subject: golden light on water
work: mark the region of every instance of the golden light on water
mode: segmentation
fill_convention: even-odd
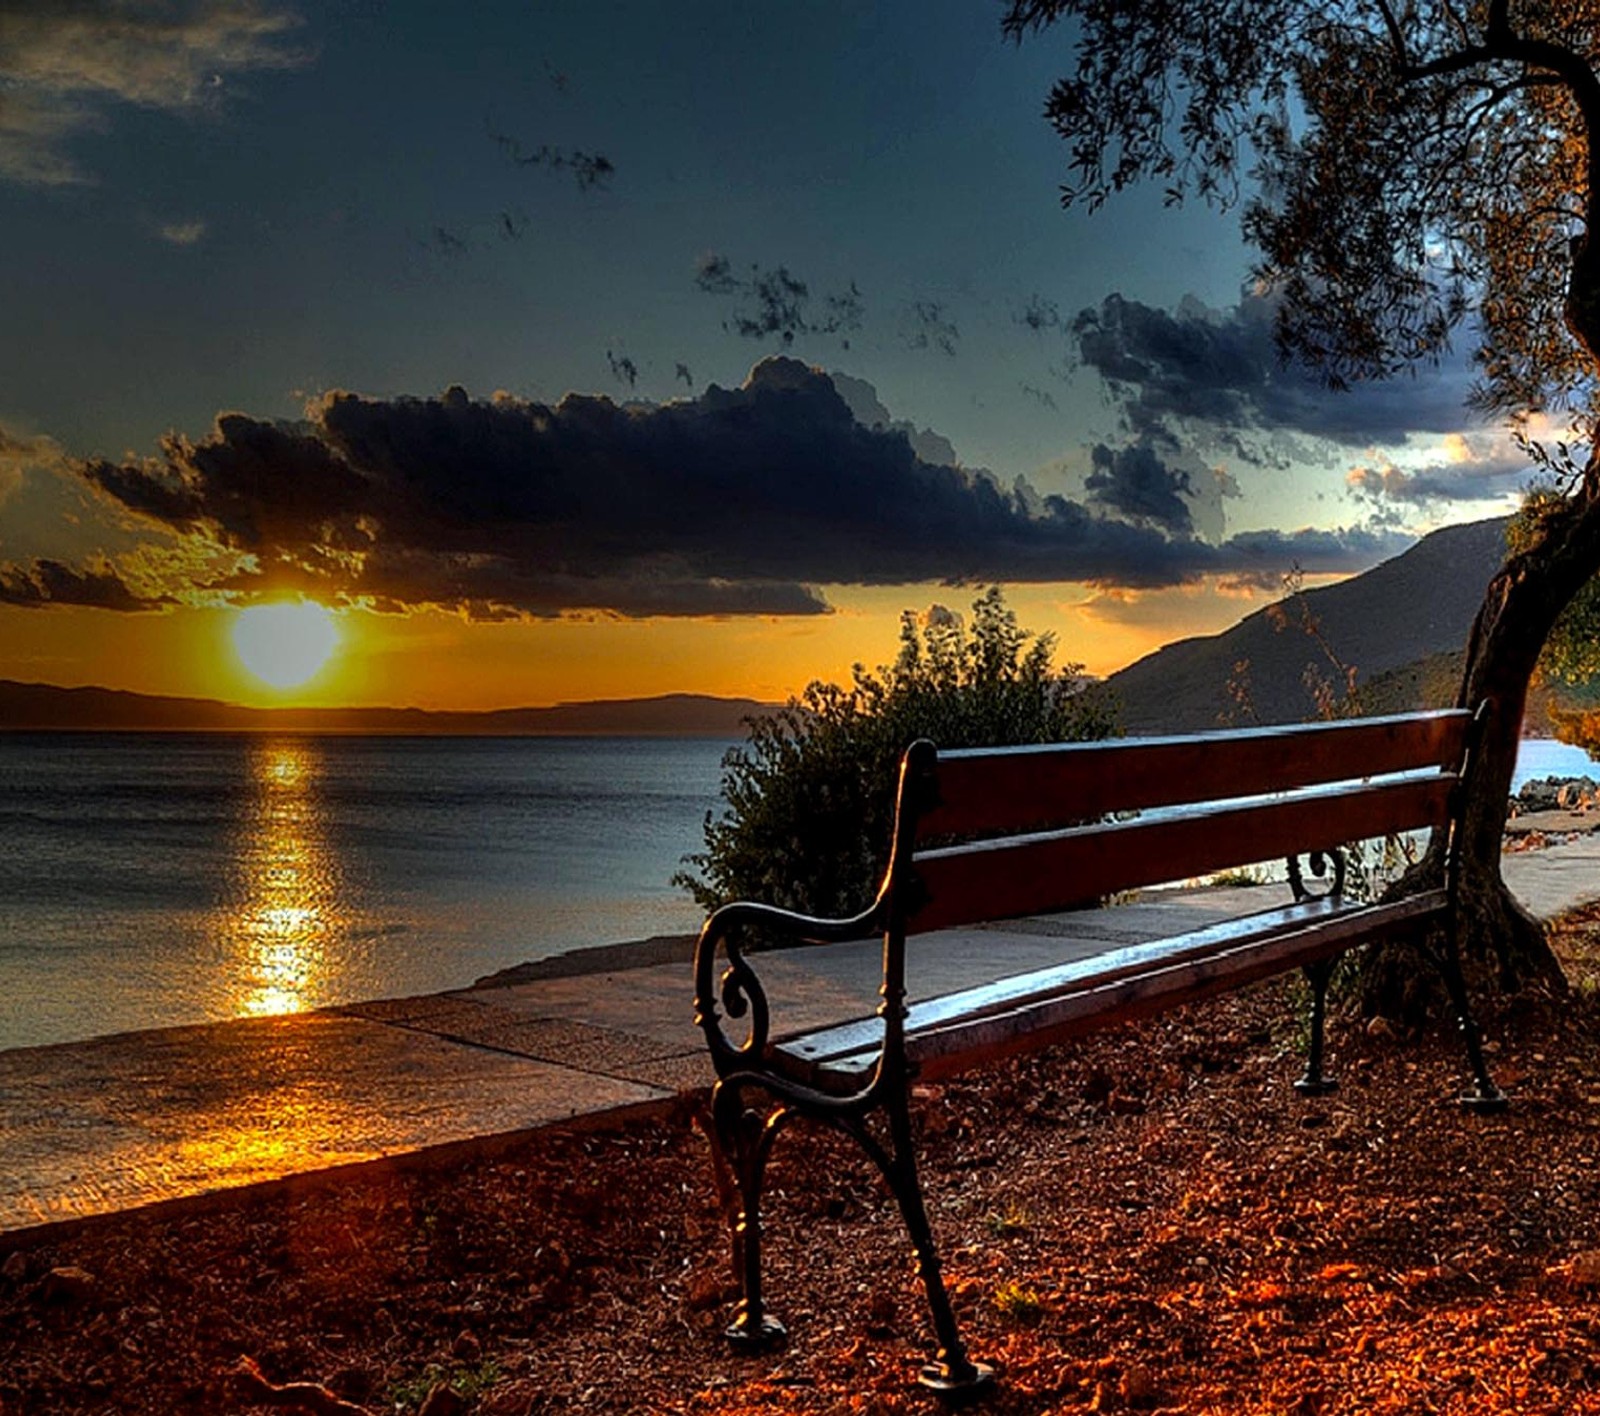
[[[272,1015],[297,1012],[316,1005],[328,980],[331,952],[341,931],[337,899],[337,867],[325,841],[317,786],[321,765],[319,751],[308,741],[261,740],[252,746],[252,780],[255,796],[242,845],[242,897],[223,924],[236,980],[235,1015]]]
[[[321,671],[339,645],[340,634],[331,611],[311,600],[257,605],[240,610],[232,629],[232,641],[239,660],[254,677],[278,689],[294,688],[309,681]]]

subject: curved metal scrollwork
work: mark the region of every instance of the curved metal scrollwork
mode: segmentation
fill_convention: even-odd
[[[739,945],[735,908],[717,912],[708,920],[698,944],[696,962],[696,1021],[705,1033],[716,1069],[720,1075],[743,1060],[762,1056],[770,1037],[770,1010],[765,990]],[[730,1040],[720,1025],[718,1003],[727,1016],[737,1019],[749,1018],[749,1033],[739,1045]],[[720,942],[727,964],[713,988],[712,975]]]
[[[695,962],[696,1021],[706,1036],[713,1063],[720,1077],[759,1064],[770,1040],[770,1010],[765,990],[746,956],[741,939],[746,928],[758,929],[774,948],[865,937],[873,932],[881,912],[881,897],[868,910],[852,918],[836,920],[819,919],[761,904],[738,902],[722,907],[707,920],[697,944]],[[748,1020],[749,1031],[742,1043],[734,1043],[721,1028],[720,1015]],[[719,978],[715,971],[719,947],[727,962]]]
[[[1311,900],[1340,895],[1344,889],[1346,870],[1346,860],[1343,848],[1336,848],[1331,851],[1317,851],[1307,854],[1306,860],[1310,875],[1318,883],[1310,884],[1301,868],[1301,859],[1298,855],[1288,857],[1286,862],[1289,883],[1296,901]]]

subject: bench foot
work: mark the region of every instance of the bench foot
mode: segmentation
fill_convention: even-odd
[[[1321,1096],[1336,1092],[1340,1086],[1335,1078],[1324,1075],[1314,1075],[1309,1072],[1292,1082],[1293,1089],[1302,1096]]]
[[[747,1314],[742,1313],[725,1331],[725,1336],[729,1343],[743,1353],[754,1354],[774,1350],[786,1344],[788,1335],[785,1326],[778,1320],[765,1312],[755,1323],[750,1321]]]
[[[961,1404],[978,1399],[994,1387],[994,1370],[986,1364],[969,1362],[957,1365],[946,1362],[932,1362],[923,1366],[919,1374],[919,1383],[951,1404]]]
[[[1507,1096],[1496,1087],[1491,1086],[1487,1091],[1481,1090],[1458,1097],[1457,1105],[1463,1109],[1483,1114],[1494,1114],[1506,1111],[1510,1104]]]

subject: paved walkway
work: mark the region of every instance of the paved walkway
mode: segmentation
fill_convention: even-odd
[[[436,1158],[552,1124],[613,1119],[622,1113],[670,1108],[681,1091],[708,1085],[712,1077],[691,1014],[688,940],[663,940],[525,965],[455,992],[358,1004],[306,1014],[122,1034],[68,1045],[0,1051],[0,1248],[28,1242],[54,1226],[139,1206],[192,1203],[209,1194],[395,1157]],[[1281,886],[1147,894],[1134,904],[919,937],[913,991],[923,997],[1273,905],[1286,893]],[[782,1028],[797,1028],[875,1006],[880,946],[867,942],[766,956],[761,971]],[[1599,832],[1546,850],[1506,857],[1506,880],[1535,914],[1547,918],[1600,896]]]

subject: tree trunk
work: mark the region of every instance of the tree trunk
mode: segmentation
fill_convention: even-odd
[[[1511,557],[1489,585],[1472,630],[1458,703],[1471,708],[1488,700],[1492,710],[1470,779],[1461,825],[1458,935],[1468,956],[1493,961],[1506,990],[1534,981],[1564,993],[1567,983],[1543,929],[1508,891],[1501,874],[1503,834],[1529,684],[1545,641],[1564,607],[1600,570],[1600,448],[1595,447],[1574,495],[1543,515],[1536,542]],[[1576,246],[1564,308],[1569,330],[1600,367],[1600,240],[1592,239],[1599,210],[1591,211],[1590,235]],[[1365,974],[1364,1000],[1370,1009],[1389,1011],[1415,1003],[1416,971],[1381,955]],[[1401,893],[1439,882],[1443,872],[1442,843],[1438,843],[1396,891]]]
[[[1537,981],[1564,991],[1565,979],[1542,930],[1508,891],[1500,875],[1503,834],[1528,687],[1543,645],[1560,612],[1600,567],[1600,460],[1592,460],[1577,496],[1548,515],[1538,541],[1512,557],[1490,583],[1473,629],[1459,702],[1468,708],[1489,700],[1491,713],[1470,782],[1461,825],[1460,936],[1468,953],[1494,960],[1507,989]]]
[[[1600,569],[1600,453],[1597,449],[1574,496],[1546,514],[1536,543],[1512,556],[1490,582],[1472,630],[1458,703],[1469,708],[1488,700],[1492,708],[1471,774],[1461,820],[1458,936],[1469,964],[1475,959],[1491,965],[1503,991],[1534,984],[1564,994],[1568,985],[1543,929],[1506,888],[1501,873],[1503,835],[1529,682],[1548,634],[1566,604]],[[1363,1010],[1392,1017],[1415,1018],[1430,1010],[1435,1001],[1432,976],[1412,950],[1398,944],[1375,951],[1361,970]],[[1397,896],[1441,885],[1444,870],[1443,843],[1436,840],[1422,862],[1389,892]]]

